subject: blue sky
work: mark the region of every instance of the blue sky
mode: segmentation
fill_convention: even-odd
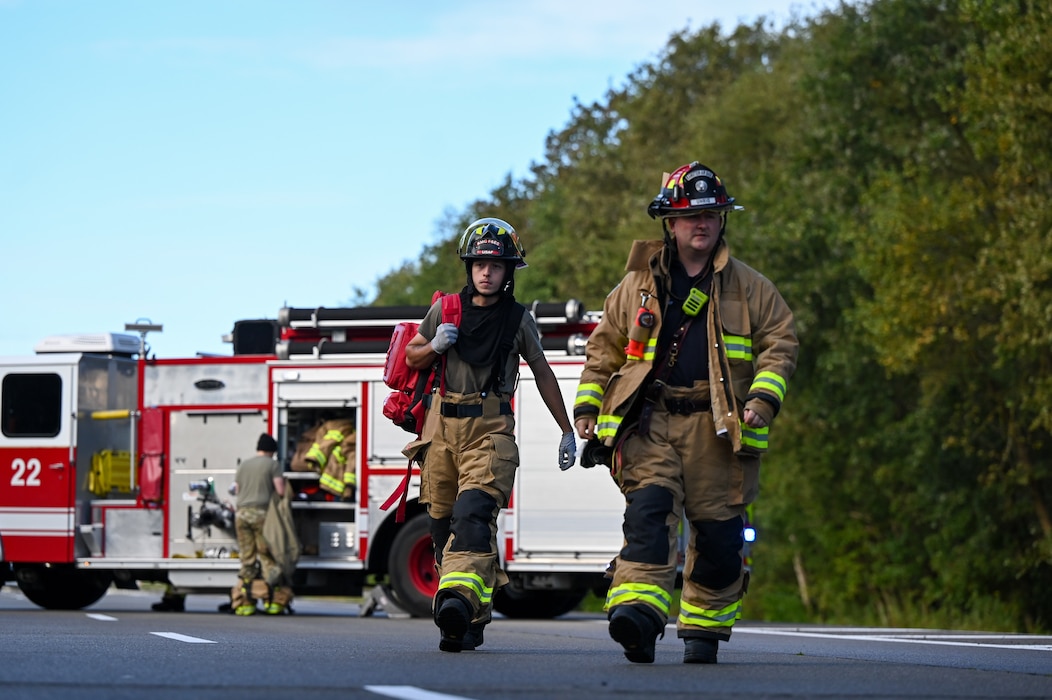
[[[545,136],[567,124],[574,101],[595,102],[660,53],[672,32],[720,23],[726,30],[763,14],[780,26],[793,10],[806,15],[837,4],[831,0],[744,0],[663,4],[640,0],[385,2],[316,0],[0,0],[0,297],[0,355],[28,355],[42,338],[58,333],[123,332],[124,324],[146,318],[165,327],[148,339],[158,358],[232,351],[221,339],[239,319],[274,318],[281,307],[347,306],[357,288],[372,292],[376,280],[448,232],[436,228],[445,211],[462,209],[542,158]]]

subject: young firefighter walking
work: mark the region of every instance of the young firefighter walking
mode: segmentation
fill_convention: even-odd
[[[535,320],[514,297],[514,269],[526,267],[523,249],[511,224],[496,218],[482,218],[469,225],[460,238],[458,252],[466,266],[467,284],[461,293],[462,318],[460,326],[441,322],[441,300],[432,305],[406,349],[407,364],[421,370],[444,357],[444,390],[429,396],[431,401],[420,442],[426,446],[422,464],[421,501],[427,505],[440,580],[433,606],[435,621],[441,632],[439,648],[450,653],[473,649],[483,644],[483,628],[491,619],[493,594],[509,580],[499,565],[496,521],[500,509],[507,506],[519,461],[510,399],[517,381],[520,356],[527,362],[534,376],[541,397],[562,432],[558,456],[560,469],[567,469],[576,461],[576,440],[557,381],[543,353]]]
[[[657,637],[664,634],[676,581],[679,525],[685,518],[688,531],[677,632],[685,642],[684,663],[716,663],[719,640],[729,640],[748,583],[742,560],[744,511],[758,494],[760,458],[767,448],[768,430],[783,401],[799,350],[791,311],[771,281],[730,255],[725,239],[727,212],[740,209],[711,168],[694,161],[669,175],[647,210],[651,218],[662,218],[663,241],[635,241],[629,255],[624,278],[607,297],[601,321],[591,335],[573,412],[579,436],[613,449],[607,462],[625,497],[624,545],[616,559],[606,604],[610,634],[633,663],[653,663]]]

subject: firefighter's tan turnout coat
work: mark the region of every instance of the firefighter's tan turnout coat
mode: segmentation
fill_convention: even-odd
[[[320,488],[338,498],[351,499],[356,485],[355,462],[357,440],[353,421],[338,419],[323,422],[301,437],[298,443],[296,452],[291,461],[291,470],[296,471],[314,471],[320,473],[319,484]]]
[[[773,284],[758,272],[730,255],[726,243],[722,241],[715,256],[713,281],[705,321],[708,325],[710,397],[716,432],[730,440],[736,453],[762,454],[767,448],[768,428],[752,429],[741,422],[745,407],[761,415],[769,426],[784,398],[787,382],[795,369],[798,345],[792,313]],[[636,402],[655,361],[656,343],[663,320],[654,276],[668,277],[668,255],[662,240],[635,241],[626,264],[627,274],[605,300],[602,319],[589,338],[586,363],[582,373],[574,408],[575,417],[598,414],[597,437],[611,447],[627,413]],[[656,318],[643,359],[628,361],[625,348],[642,299]],[[769,400],[754,398],[745,403],[746,395],[763,393]]]

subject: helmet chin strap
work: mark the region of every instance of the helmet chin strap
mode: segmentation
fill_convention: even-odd
[[[665,245],[675,248],[675,238],[673,234],[668,225],[668,218],[662,218],[662,224],[664,235],[664,241]]]

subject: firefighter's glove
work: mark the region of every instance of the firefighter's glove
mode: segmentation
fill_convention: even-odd
[[[559,448],[559,468],[564,471],[573,466],[576,460],[576,453],[577,449],[576,440],[573,432],[568,432],[563,434]]]
[[[431,348],[437,353],[441,355],[448,351],[448,349],[454,345],[457,340],[459,331],[458,327],[454,324],[450,323],[442,323],[436,330],[435,336],[431,342]]]

